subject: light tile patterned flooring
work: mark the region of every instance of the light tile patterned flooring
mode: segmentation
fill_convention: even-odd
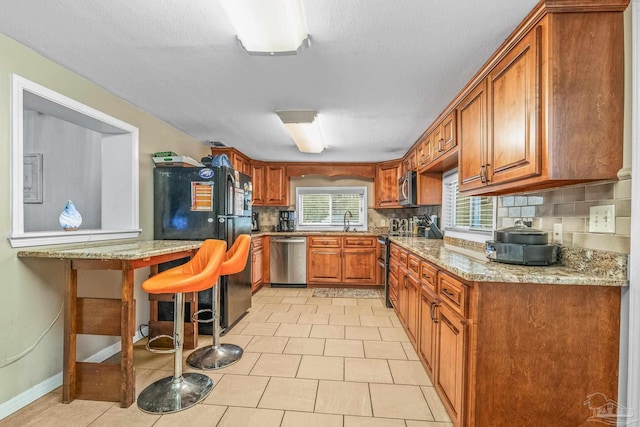
[[[61,403],[61,389],[52,392],[0,422],[1,426],[155,426],[281,426],[357,427],[362,426],[448,427],[452,425],[447,414],[393,310],[385,307],[380,299],[328,298],[312,297],[313,289],[265,288],[254,295],[252,309],[221,341],[241,345],[245,351],[241,361],[224,369],[206,372],[214,381],[214,389],[202,403],[182,412],[160,416],[142,413],[135,404],[124,410],[115,403],[77,400],[68,405]],[[142,345],[135,345],[136,393],[155,380],[170,375],[173,368],[172,355],[148,353]],[[210,345],[211,336],[202,336],[199,345]],[[186,372],[192,370],[185,365]]]

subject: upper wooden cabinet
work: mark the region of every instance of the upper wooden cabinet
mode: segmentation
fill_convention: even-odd
[[[265,186],[264,173],[265,167],[263,162],[252,161],[251,164],[252,190],[252,194],[253,206],[265,206]]]
[[[622,2],[595,2],[588,6],[560,6],[560,2],[542,2],[503,45],[464,91],[462,100],[457,107],[459,120],[457,133],[460,146],[459,171],[459,190],[468,195],[512,193],[598,180],[615,179],[622,164],[623,142],[623,111],[624,83]]]
[[[406,172],[411,171],[417,171],[416,154],[416,149],[411,149],[405,156],[402,160],[401,164],[400,173],[402,175],[406,174]]]
[[[284,165],[272,164],[266,164],[264,169],[265,185],[265,206],[289,206],[289,180],[286,175],[286,168]]]
[[[396,160],[396,161],[385,162],[381,163],[377,166],[376,175],[374,183],[375,189],[375,208],[399,208],[401,207],[398,202],[398,180],[400,176],[400,162]]]
[[[253,201],[253,206],[288,206],[289,202],[289,180],[286,174],[286,169],[285,165],[266,162],[259,162],[253,161],[251,167],[252,171]]]
[[[432,138],[433,144],[431,161],[434,161],[447,153],[456,147],[457,143],[456,134],[456,113],[453,109],[432,132]]]
[[[234,169],[251,176],[252,172],[251,167],[251,160],[246,156],[242,153],[234,148],[230,147],[212,147],[211,150],[212,156],[226,154],[230,161]]]

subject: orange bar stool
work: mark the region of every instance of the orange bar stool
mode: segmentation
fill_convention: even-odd
[[[212,315],[214,323],[213,328],[213,342],[212,346],[203,347],[192,352],[187,358],[187,364],[194,368],[208,370],[219,369],[230,365],[238,361],[242,356],[243,350],[240,346],[228,343],[220,344],[220,315],[219,311],[220,303],[220,285],[218,282],[213,290]],[[230,275],[238,273],[244,270],[247,262],[251,240],[250,235],[243,234],[238,236],[235,242],[226,254],[225,259],[220,270],[220,276]]]
[[[208,396],[213,387],[213,382],[208,376],[197,373],[182,373],[183,336],[184,332],[184,305],[183,292],[198,292],[214,286],[219,277],[226,250],[226,242],[218,240],[205,240],[195,256],[187,263],[162,272],[144,281],[142,287],[146,292],[155,294],[168,293],[175,293],[174,312],[174,336],[161,335],[156,337],[147,343],[147,347],[150,351],[163,353],[170,352],[174,353],[174,372],[173,376],[161,379],[146,387],[138,397],[138,407],[144,412],[156,414],[172,413],[186,409],[196,404]],[[174,344],[173,349],[160,351],[151,349],[148,344],[161,337],[173,338]]]

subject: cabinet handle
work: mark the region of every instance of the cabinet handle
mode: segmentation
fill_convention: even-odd
[[[443,288],[441,292],[447,296],[452,299],[455,298],[455,294],[447,289],[448,288]]]
[[[484,171],[485,169],[485,165],[482,165],[480,168],[480,179],[481,183],[486,183],[485,179],[485,175]]]
[[[435,302],[431,302],[430,314],[432,319],[433,323],[439,323],[439,321],[437,318],[437,305]]]
[[[438,140],[438,150],[439,152],[443,150],[443,147],[444,139],[442,138]]]
[[[485,164],[484,167],[484,182],[487,183],[488,183],[488,169],[490,165],[491,164]]]

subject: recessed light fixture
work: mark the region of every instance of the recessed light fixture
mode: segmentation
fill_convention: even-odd
[[[321,153],[326,147],[320,130],[317,111],[311,110],[278,110],[276,113],[293,139],[299,150],[303,153]]]
[[[302,0],[219,0],[221,5],[235,30],[240,43],[249,54],[260,55],[294,55],[310,45]]]

